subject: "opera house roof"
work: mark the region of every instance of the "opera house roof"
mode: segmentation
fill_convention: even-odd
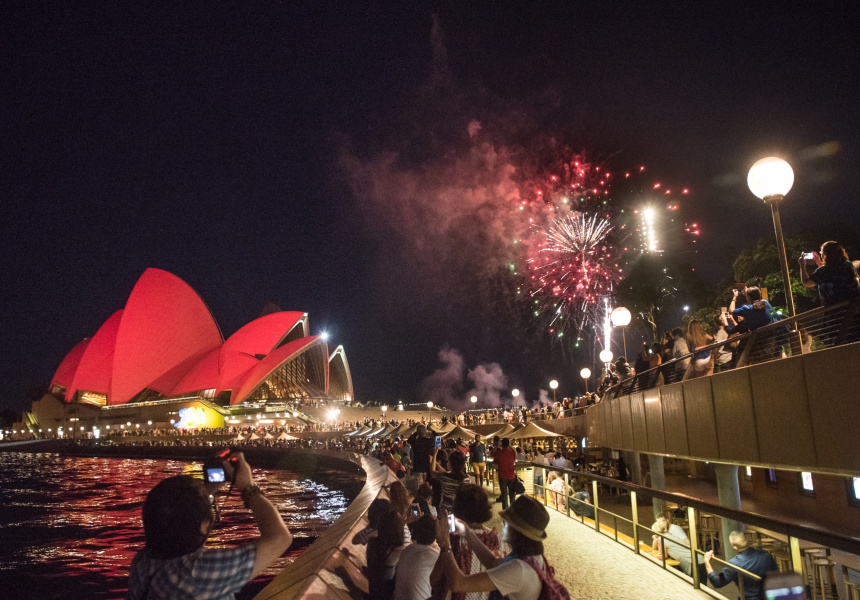
[[[225,341],[217,324],[203,301],[187,283],[169,272],[150,267],[137,281],[124,307],[110,316],[92,337],[79,343],[65,357],[52,378],[51,389],[69,402],[74,400],[102,405],[119,405],[131,402],[196,396],[234,405],[249,401],[264,402],[274,399],[293,400],[305,397],[332,397],[336,399],[351,399],[352,385],[345,354],[340,346],[329,356],[326,340],[319,336],[309,336],[307,313],[287,310],[265,315],[243,326]]]

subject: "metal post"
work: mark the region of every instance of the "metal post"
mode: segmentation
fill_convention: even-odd
[[[799,538],[793,536],[789,536],[789,543],[791,556],[792,568],[795,573],[803,577],[803,560],[800,549],[799,542]]]
[[[788,267],[778,206],[783,197],[779,195],[777,196],[766,196],[764,201],[771,206],[776,237],[777,251],[780,263],[789,318],[795,316],[795,310]]]
[[[565,471],[564,476],[564,481],[565,487],[564,492],[565,512],[568,519],[570,516],[569,488],[569,473]]]
[[[594,511],[594,523],[596,531],[600,533],[599,520],[599,512],[598,487],[598,483],[595,479],[592,482],[593,499]]]
[[[630,499],[632,512],[633,538],[634,552],[640,555],[638,523],[638,508],[636,492],[632,490],[630,492]]]
[[[698,542],[695,509],[689,505],[687,508],[687,515],[689,531],[689,536],[691,549],[692,565],[692,575],[694,588],[699,589],[701,585],[698,566]]]

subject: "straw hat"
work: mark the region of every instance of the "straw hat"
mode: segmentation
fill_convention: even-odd
[[[507,510],[500,511],[499,516],[503,519],[513,528],[528,538],[535,541],[543,541],[547,536],[545,529],[549,521],[549,515],[545,507],[535,499],[525,495],[519,495]]]

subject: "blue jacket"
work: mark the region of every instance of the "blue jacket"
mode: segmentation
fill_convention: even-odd
[[[733,557],[728,562],[733,565],[762,577],[769,571],[777,571],[778,567],[774,559],[768,552],[761,549],[750,547]],[[713,572],[708,574],[708,578],[714,587],[720,588],[731,582],[738,582],[738,571],[726,566],[721,572]],[[746,600],[764,600],[762,581],[744,575],[744,596]]]

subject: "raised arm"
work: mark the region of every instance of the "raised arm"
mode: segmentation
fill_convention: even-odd
[[[486,571],[470,575],[464,575],[457,564],[451,548],[447,519],[447,515],[442,510],[437,521],[437,540],[440,550],[440,555],[438,560],[441,564],[451,591],[455,593],[484,592],[494,591],[497,589]],[[473,547],[479,557],[477,549]]]
[[[801,281],[805,288],[812,288],[816,286],[815,282],[811,279],[808,273],[806,261],[802,253],[798,260],[798,262],[800,269]]]
[[[241,495],[247,507],[251,510],[253,518],[260,532],[260,536],[254,541],[256,548],[256,557],[251,577],[253,579],[285,552],[292,542],[292,536],[277,509],[268,498],[263,495],[259,488],[254,484],[250,468],[241,452],[232,456],[239,458],[233,476],[236,489],[240,490]],[[233,467],[225,461],[225,469]]]

